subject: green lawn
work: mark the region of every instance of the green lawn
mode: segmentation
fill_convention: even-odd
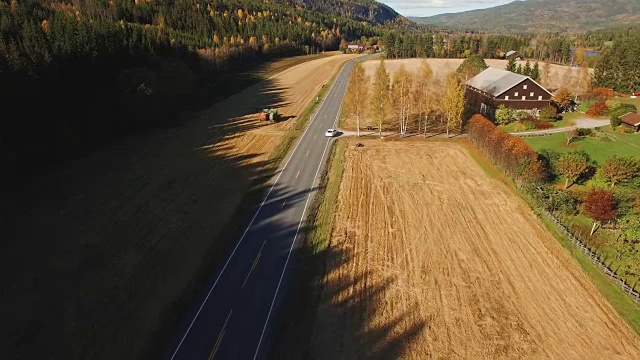
[[[545,149],[552,150],[558,152],[567,152],[577,150],[582,150],[588,153],[598,164],[602,164],[605,160],[613,155],[626,156],[635,156],[640,158],[640,134],[622,134],[612,130],[610,126],[602,127],[600,133],[610,141],[591,136],[575,140],[567,147],[566,140],[565,134],[561,133],[542,137],[528,138],[523,139],[535,150],[538,151]]]
[[[621,102],[622,103],[635,105],[639,110],[640,108],[640,98],[619,98],[617,97],[613,99]]]

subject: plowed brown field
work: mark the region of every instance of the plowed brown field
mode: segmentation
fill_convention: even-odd
[[[503,359],[526,358],[585,359],[640,359],[640,339],[615,312],[572,259],[543,227],[525,203],[497,181],[489,178],[458,143],[419,141],[387,142],[359,140],[365,147],[349,146],[345,156],[344,171],[321,300],[314,327],[310,352],[319,359],[392,358],[426,358]]]

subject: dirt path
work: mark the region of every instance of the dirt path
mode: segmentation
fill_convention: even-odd
[[[10,283],[3,289],[3,296],[11,300],[11,311],[3,320],[11,352],[18,358],[103,358],[108,359],[141,358],[140,353],[162,325],[182,315],[173,313],[176,302],[188,300],[190,287],[200,274],[209,273],[226,240],[221,234],[257,178],[265,176],[270,156],[315,92],[350,55],[335,55],[295,66],[270,79],[254,85],[216,104],[183,127],[161,130],[142,136],[128,138],[44,176],[23,190],[23,209],[16,209],[16,237],[3,251],[10,256],[5,265],[12,269]],[[259,122],[255,113],[265,107],[276,107],[290,119],[278,124]]]
[[[545,230],[526,205],[503,185],[487,177],[460,145],[447,142],[358,140],[364,147],[354,147],[356,140],[351,140],[346,156],[323,293],[316,319],[310,352],[318,359],[391,358],[450,358],[469,359],[494,358],[631,359],[640,357],[640,339],[616,313],[553,237]]]

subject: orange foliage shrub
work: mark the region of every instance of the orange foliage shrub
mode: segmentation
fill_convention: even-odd
[[[607,109],[606,103],[602,102],[598,102],[594,104],[587,110],[586,114],[590,116],[602,116],[605,112]]]
[[[481,150],[497,165],[501,168],[518,183],[542,182],[546,177],[544,165],[538,159],[537,153],[521,138],[513,136],[505,132],[482,115],[476,114],[470,120],[467,127],[470,139]]]
[[[592,98],[596,99],[599,102],[606,102],[606,100],[608,100],[613,97],[614,93],[613,94],[613,89],[603,87],[600,87],[592,89],[591,94]]]

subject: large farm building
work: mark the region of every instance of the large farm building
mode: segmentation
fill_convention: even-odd
[[[539,84],[529,77],[508,71],[490,67],[466,82],[466,92],[465,94],[468,106],[474,111],[493,116],[497,108],[502,105],[515,110],[523,110],[532,112],[536,112],[546,106],[550,105],[552,94]]]

